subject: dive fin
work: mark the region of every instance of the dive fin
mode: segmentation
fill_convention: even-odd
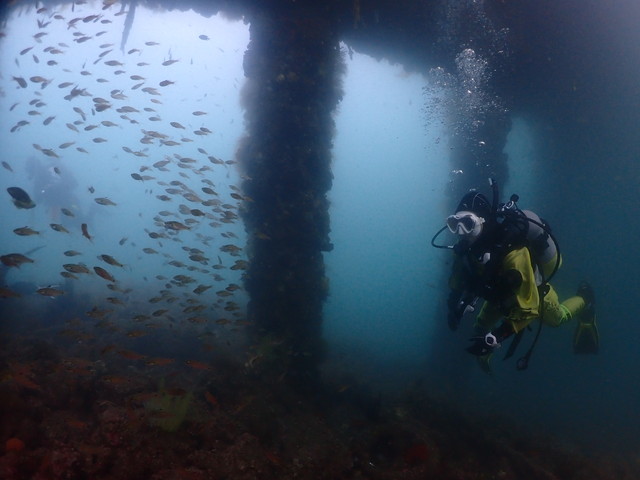
[[[574,335],[573,349],[575,354],[594,354],[598,353],[599,345],[599,335],[596,322],[596,316],[594,311],[593,313],[586,315],[584,319],[578,319],[577,326]]]
[[[598,353],[599,345],[599,335],[596,322],[595,303],[595,296],[591,285],[587,282],[582,282],[578,288],[577,295],[583,298],[585,302],[584,310],[577,315],[577,324],[574,336],[573,348],[575,354],[594,354]]]

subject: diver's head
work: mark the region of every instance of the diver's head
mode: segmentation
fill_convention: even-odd
[[[476,190],[472,190],[465,194],[456,208],[456,213],[447,218],[447,227],[451,232],[461,236],[464,241],[468,244],[473,243],[481,234],[485,223],[491,214],[492,208],[487,198]]]

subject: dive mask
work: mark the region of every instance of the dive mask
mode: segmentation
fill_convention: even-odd
[[[477,237],[480,233],[482,229],[482,225],[485,221],[484,218],[478,216],[472,212],[468,211],[460,211],[455,214],[448,217],[446,223],[447,227],[452,233],[466,236]]]

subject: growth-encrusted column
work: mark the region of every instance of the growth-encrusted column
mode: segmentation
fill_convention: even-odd
[[[273,8],[249,15],[251,39],[244,60],[246,82],[243,93],[247,133],[240,146],[238,156],[245,179],[242,186],[245,197],[242,213],[248,235],[247,251],[250,259],[244,282],[250,298],[248,314],[255,327],[253,332],[259,354],[283,368],[288,378],[304,383],[316,377],[317,367],[322,357],[321,323],[323,306],[328,290],[322,252],[331,250],[327,193],[332,183],[330,165],[334,124],[332,115],[341,97],[340,78],[343,68],[337,35],[332,24],[330,13],[320,7],[306,7],[299,2],[285,8]]]

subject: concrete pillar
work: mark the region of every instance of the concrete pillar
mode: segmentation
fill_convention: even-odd
[[[280,365],[289,379],[304,383],[315,378],[323,353],[321,334],[322,310],[328,291],[322,252],[331,250],[327,192],[333,183],[330,167],[334,128],[333,113],[342,95],[340,79],[344,69],[340,53],[338,37],[328,12],[295,4],[285,9],[273,9],[249,15],[251,39],[244,60],[244,69],[247,80],[243,93],[247,134],[239,147],[238,158],[244,175],[242,216],[248,236],[249,265],[244,281],[250,300],[248,310],[249,321],[254,322],[253,339],[269,356],[268,361]]]

